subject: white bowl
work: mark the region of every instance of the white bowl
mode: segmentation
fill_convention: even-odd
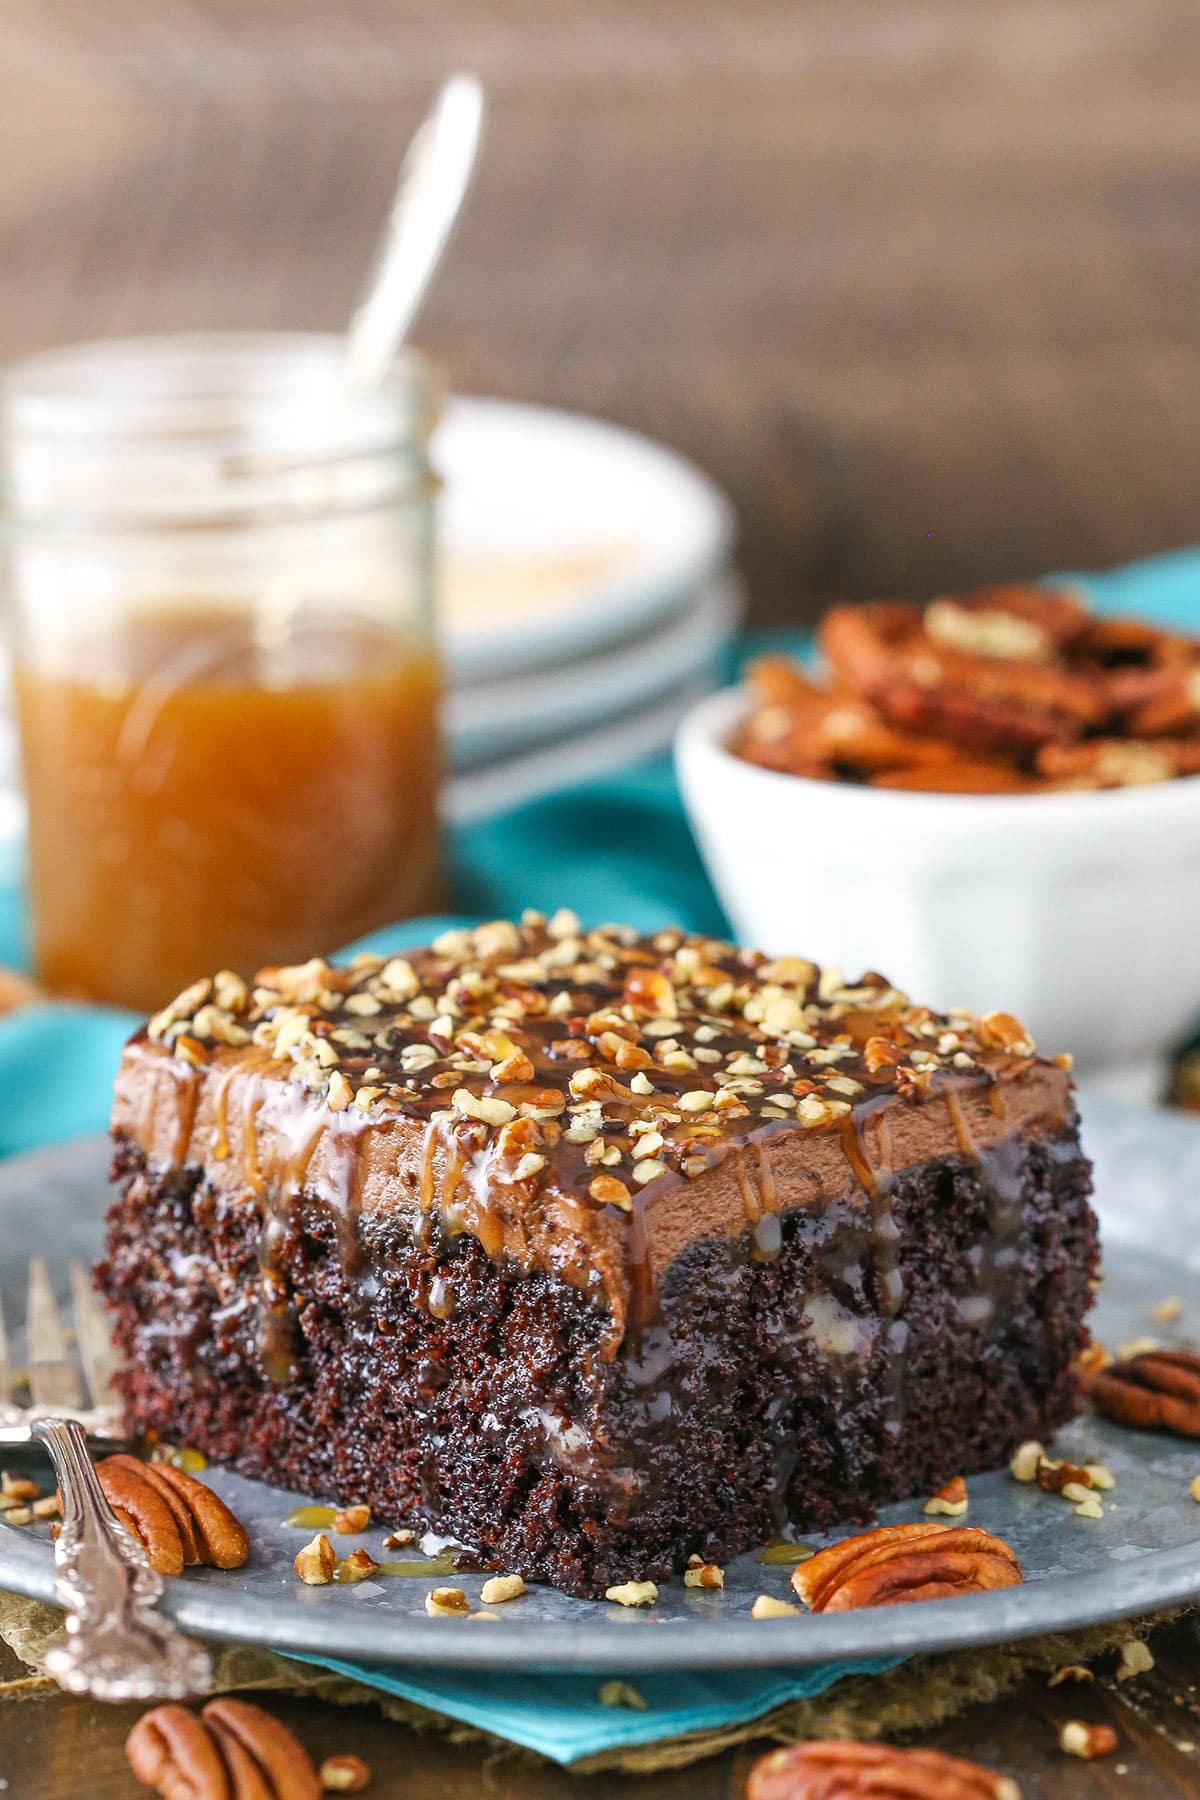
[[[851,979],[877,968],[920,1003],[1012,1012],[1049,1052],[1071,1050],[1083,1067],[1163,1056],[1187,1034],[1200,1012],[1200,777],[1114,791],[1023,796],[973,796],[908,793],[816,781],[758,768],[732,755],[726,745],[751,704],[745,688],[704,699],[683,721],[676,736],[676,767],[687,810],[714,885],[739,939],[774,954],[796,954],[841,965]]]

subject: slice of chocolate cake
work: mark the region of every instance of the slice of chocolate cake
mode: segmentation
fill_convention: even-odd
[[[1066,1066],[1041,1059],[1015,1019],[931,1013],[871,974],[852,986],[838,972],[666,931],[650,939],[560,915],[451,933],[410,956],[264,970],[251,989],[229,972],[195,983],[129,1043],[118,1078],[114,1114],[116,1199],[98,1283],[114,1310],[131,1420],[256,1476],[453,1535],[491,1563],[583,1594],[680,1569],[693,1552],[719,1561],[791,1525],[811,1530],[1004,1461],[1022,1438],[1047,1435],[1070,1415],[1098,1247]]]

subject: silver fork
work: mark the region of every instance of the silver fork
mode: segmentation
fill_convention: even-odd
[[[89,1453],[89,1441],[108,1451],[122,1445],[122,1406],[111,1381],[117,1362],[102,1311],[81,1263],[70,1265],[70,1283],[79,1371],[75,1367],[44,1259],[34,1258],[29,1267],[26,1321],[26,1379],[31,1403],[19,1405],[2,1313],[0,1317],[0,1444],[42,1443],[50,1457],[62,1497],[63,1521],[55,1546],[55,1596],[67,1613],[65,1638],[46,1654],[46,1669],[64,1689],[108,1701],[184,1697],[206,1691],[211,1673],[209,1654],[155,1608],[164,1591],[164,1579],[151,1567],[140,1544],[117,1520],[104,1496]]]

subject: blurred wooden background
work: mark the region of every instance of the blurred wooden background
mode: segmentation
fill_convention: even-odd
[[[628,421],[686,450],[733,490],[744,520],[744,555],[759,617],[802,617],[831,595],[930,591],[955,582],[1121,559],[1200,536],[1200,10],[1190,0],[627,0],[5,0],[0,22],[0,357],[69,337],[158,328],[339,324],[353,299],[409,131],[439,76],[460,63],[485,75],[494,108],[484,171],[420,334],[460,387],[562,403]]]

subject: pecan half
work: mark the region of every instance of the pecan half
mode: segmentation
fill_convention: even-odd
[[[231,1789],[226,1767],[216,1743],[199,1718],[182,1706],[166,1703],[142,1715],[130,1731],[124,1747],[134,1777],[145,1787],[154,1788],[167,1800],[231,1800]]]
[[[320,1800],[321,1787],[310,1757],[292,1733],[269,1713],[245,1702],[224,1698],[210,1702],[199,1717],[180,1705],[161,1705],[140,1717],[126,1739],[126,1754],[135,1777],[167,1800]]]
[[[949,1597],[958,1594],[990,1590],[1020,1583],[1023,1577],[1015,1555],[1003,1541],[980,1529],[920,1523],[887,1526],[843,1540],[796,1568],[791,1578],[794,1590],[811,1611],[820,1612]]]
[[[752,1767],[746,1789],[746,1800],[856,1800],[870,1796],[880,1800],[1022,1800],[1015,1781],[966,1760],[926,1749],[903,1749],[888,1745],[847,1740],[823,1740],[771,1751]]]
[[[153,1567],[165,1576],[181,1575],[184,1567],[205,1564],[229,1570],[244,1565],[250,1551],[245,1530],[224,1502],[207,1486],[173,1465],[145,1463],[130,1455],[119,1454],[101,1460],[95,1467],[103,1492],[118,1517],[141,1542]]]
[[[1083,1389],[1101,1412],[1118,1423],[1137,1429],[1165,1429],[1188,1437],[1200,1437],[1200,1354],[1185,1350],[1154,1350],[1111,1364],[1086,1376]]]
[[[213,1736],[229,1768],[235,1800],[241,1800],[242,1795],[263,1800],[320,1800],[320,1784],[311,1758],[288,1728],[272,1715],[247,1702],[225,1697],[210,1701],[202,1710],[202,1719]]]

